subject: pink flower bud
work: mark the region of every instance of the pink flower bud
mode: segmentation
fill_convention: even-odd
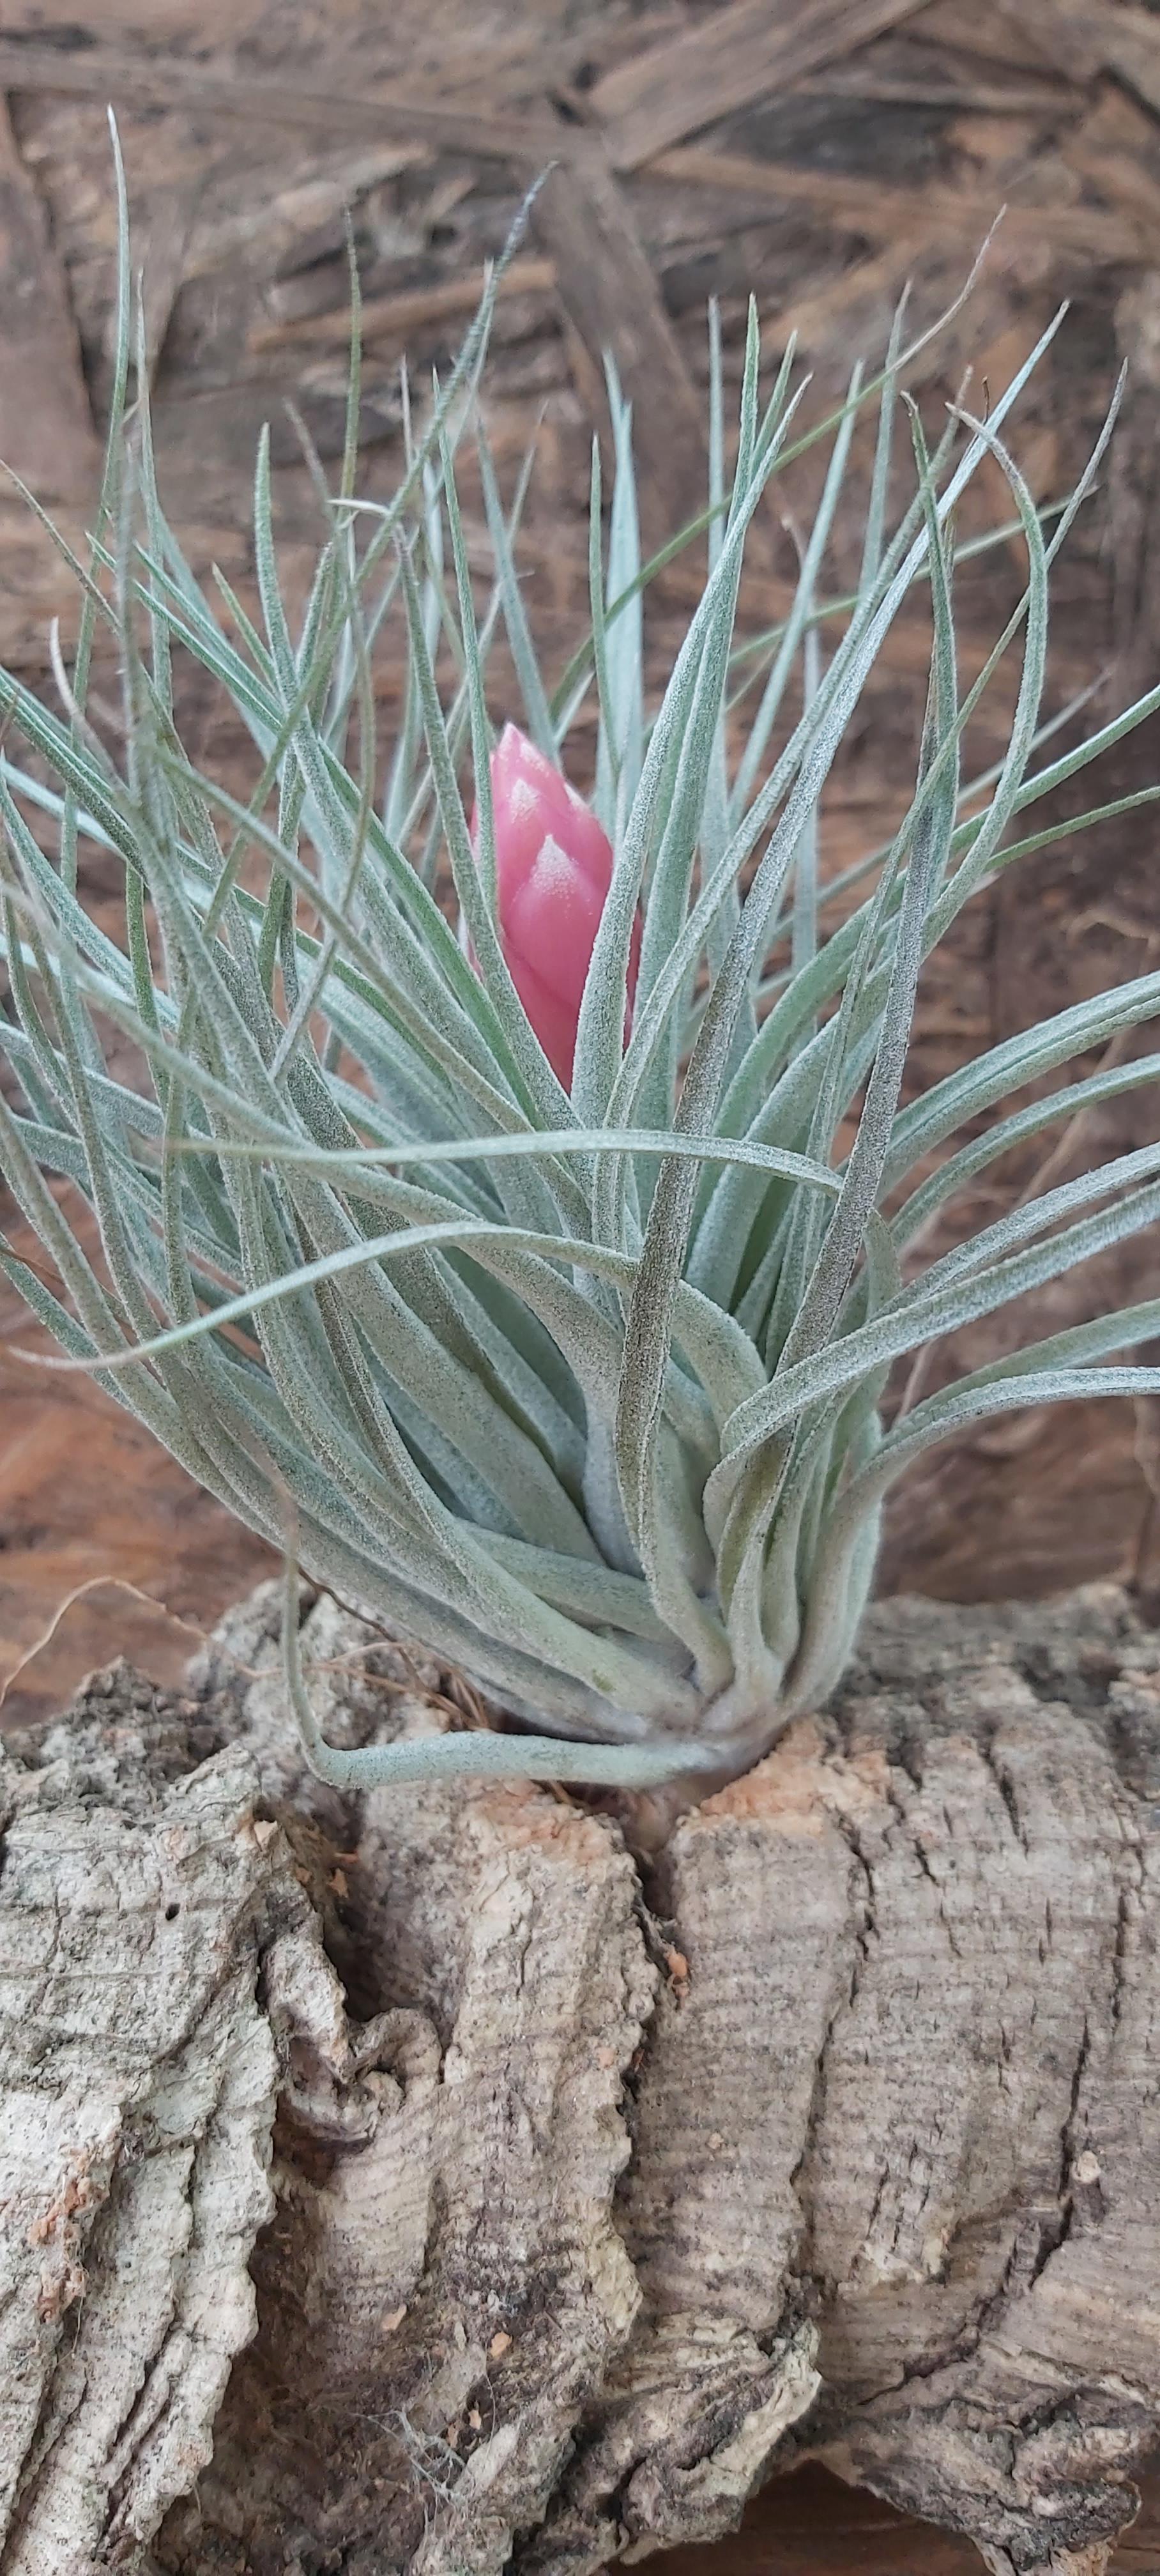
[[[570,1090],[579,1012],[592,951],[611,880],[613,855],[609,840],[592,811],[553,765],[514,724],[507,724],[490,762],[496,857],[498,931],[505,960],[528,1019],[561,1083]],[[629,960],[627,1037],[639,964],[641,929],[639,914],[633,926]],[[472,843],[478,848],[478,807],[472,817]]]

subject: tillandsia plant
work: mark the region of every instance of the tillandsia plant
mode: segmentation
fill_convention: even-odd
[[[253,495],[257,612],[191,573],[157,501],[144,368],[128,405],[131,295],[124,249],[113,421],[72,672],[58,660],[59,713],[5,678],[3,937],[10,990],[0,1036],[20,1097],[0,1104],[2,1170],[52,1269],[5,1245],[5,1271],[55,1338],[248,1525],[287,1548],[287,1679],[315,1767],[338,1783],[481,1770],[633,1785],[742,1770],[838,1680],[866,1603],[884,1494],[926,1447],[1006,1407],[1160,1388],[1160,1370],[1108,1361],[1160,1331],[1160,1298],[1039,1339],[917,1402],[886,1427],[881,1404],[891,1365],[1151,1224],[1160,1210],[1160,1146],[1145,1146],[1034,1197],[937,1258],[916,1259],[934,1216],[1014,1145],[1154,1075],[1160,1059],[1114,1060],[1044,1092],[1041,1079],[1160,1014],[1160,972],[1111,989],[995,1046],[903,1107],[903,1069],[922,964],[971,899],[1058,834],[1123,812],[1132,798],[1038,829],[1042,800],[1160,705],[1160,687],[1063,757],[1041,758],[1049,567],[1095,477],[1107,432],[1070,502],[1041,515],[1001,435],[1051,331],[980,424],[955,407],[933,455],[906,395],[903,316],[877,373],[807,434],[789,353],[767,392],[751,315],[734,439],[726,438],[720,329],[711,324],[706,583],[658,700],[648,694],[629,412],[611,382],[615,480],[605,533],[598,454],[591,490],[591,632],[553,688],[537,660],[515,564],[526,478],[505,506],[484,438],[478,394],[495,282],[448,383],[436,386],[389,506],[354,499],[357,344],[346,456],[334,491],[312,463],[324,523],[313,586],[295,625],[279,579],[265,443]],[[416,1636],[474,1677],[523,1728],[338,1752],[321,1741],[298,1660],[296,1565],[361,1609]],[[933,649],[912,797],[894,837],[840,882],[819,889],[817,831],[828,776],[892,620],[917,585],[928,601]],[[1028,567],[1024,594],[973,686],[960,690],[953,615],[956,503],[985,459],[1005,476]],[[736,640],[746,532],[792,458],[822,439],[829,457],[791,608],[775,636]],[[219,684],[255,744],[249,797],[202,773],[180,740],[174,656]],[[869,403],[877,418],[857,591],[836,602],[824,578],[856,420]],[[1016,706],[999,766],[964,785],[959,754],[969,721],[1007,653],[1020,662]],[[381,762],[372,667],[391,624],[405,637],[408,677],[398,736]],[[486,599],[472,587],[456,463],[474,441],[494,565]],[[124,940],[100,928],[80,897],[82,848],[123,869]],[[503,631],[522,698],[522,728],[498,733],[488,698],[489,648]],[[116,728],[85,712],[94,644],[110,632],[123,689]],[[591,807],[567,783],[573,723],[595,701],[597,754]],[[101,1248],[74,1230],[65,1182],[90,1202]],[[109,1029],[134,1041],[139,1079],[111,1069]],[[901,468],[908,493],[895,525],[887,501]]]

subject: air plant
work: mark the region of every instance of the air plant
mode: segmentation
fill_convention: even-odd
[[[1155,1074],[1158,1058],[1116,1061],[1044,1091],[1041,1078],[1160,1015],[1160,972],[1142,975],[996,1045],[903,1106],[903,1071],[921,968],[968,902],[1054,837],[1124,812],[1138,797],[1047,827],[1034,809],[1160,705],[1160,687],[1059,758],[1041,758],[1049,569],[1096,474],[1107,431],[1067,506],[1039,513],[1002,434],[1056,323],[981,423],[956,406],[933,455],[906,395],[902,316],[879,372],[807,433],[789,352],[767,393],[751,314],[734,442],[726,440],[720,330],[711,328],[707,579],[658,701],[643,677],[644,597],[628,410],[611,380],[615,475],[606,535],[597,452],[591,490],[591,632],[553,688],[538,663],[516,567],[524,483],[505,509],[479,415],[492,285],[449,382],[435,388],[390,505],[355,501],[356,354],[346,455],[334,491],[314,472],[325,525],[305,614],[294,626],[279,577],[265,442],[253,493],[257,611],[191,573],[155,491],[144,368],[127,405],[132,295],[121,251],[118,383],[75,659],[55,713],[11,675],[4,679],[2,938],[10,989],[0,1034],[20,1103],[0,1099],[0,1165],[52,1273],[4,1244],[4,1269],[55,1339],[247,1525],[285,1547],[287,1682],[316,1768],[342,1784],[478,1770],[626,1784],[742,1770],[838,1681],[868,1596],[884,1495],[926,1448],[1008,1407],[1157,1390],[1160,1371],[1110,1360],[1160,1331],[1160,1298],[1036,1339],[884,1419],[891,1366],[1151,1224],[1160,1210],[1160,1146],[1144,1146],[1037,1195],[934,1258],[917,1258],[933,1219],[1013,1146]],[[322,1742],[298,1660],[296,1569],[463,1668],[519,1725],[341,1752]],[[912,794],[899,829],[848,878],[844,912],[818,884],[818,819],[829,773],[894,617],[921,585],[933,642]],[[986,459],[1004,475],[1028,564],[1024,594],[977,680],[961,689],[953,617],[956,503]],[[789,615],[773,637],[736,640],[746,533],[794,457],[823,439],[829,461]],[[255,745],[248,798],[201,770],[181,741],[174,655],[218,683]],[[877,409],[857,591],[835,602],[823,581],[857,418]],[[964,786],[963,733],[1006,655],[1019,657],[1018,693],[1002,762]],[[459,458],[475,441],[494,568],[488,597],[476,597],[459,508]],[[406,699],[382,783],[372,670],[389,626],[406,640]],[[110,937],[81,900],[82,847],[123,870],[124,939]],[[110,631],[120,660],[119,729],[85,711],[95,642]],[[506,633],[524,728],[495,737],[488,656]],[[598,748],[591,811],[567,785],[576,717],[595,703]],[[68,1213],[79,1190],[95,1215],[101,1251],[91,1259]],[[112,1069],[108,1031],[133,1039],[139,1076]],[[908,494],[895,525],[887,504],[902,459]]]

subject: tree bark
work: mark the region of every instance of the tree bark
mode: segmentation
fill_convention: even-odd
[[[70,2576],[108,2567],[155,2576],[579,2575],[729,2529],[757,2483],[810,2455],[908,2509],[973,2536],[992,2575],[1099,2576],[1160,2416],[1160,2029],[1155,1972],[1160,1804],[1160,1640],[1110,1585],[1030,1609],[883,1604],[831,1711],[791,1730],[759,1768],[678,1821],[660,1851],[636,1860],[612,1815],[535,1786],[400,1789],[346,1802],[305,1774],[278,1680],[268,1587],[230,1618],[178,1697],[119,1667],[92,1680],[65,1719],[0,1760],[0,2572]],[[323,1596],[307,1613],[304,1644],[326,1732],[338,1742],[472,1722],[436,1664],[383,1641]]]

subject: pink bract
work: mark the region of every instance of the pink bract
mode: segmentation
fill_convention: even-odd
[[[518,727],[508,723],[490,760],[496,851],[498,929],[504,956],[527,1017],[563,1086],[570,1089],[580,1006],[597,930],[610,885],[614,855],[608,837],[588,805]],[[641,923],[634,921],[629,963],[627,1037],[639,963]],[[478,808],[472,817],[472,839],[478,847]]]

